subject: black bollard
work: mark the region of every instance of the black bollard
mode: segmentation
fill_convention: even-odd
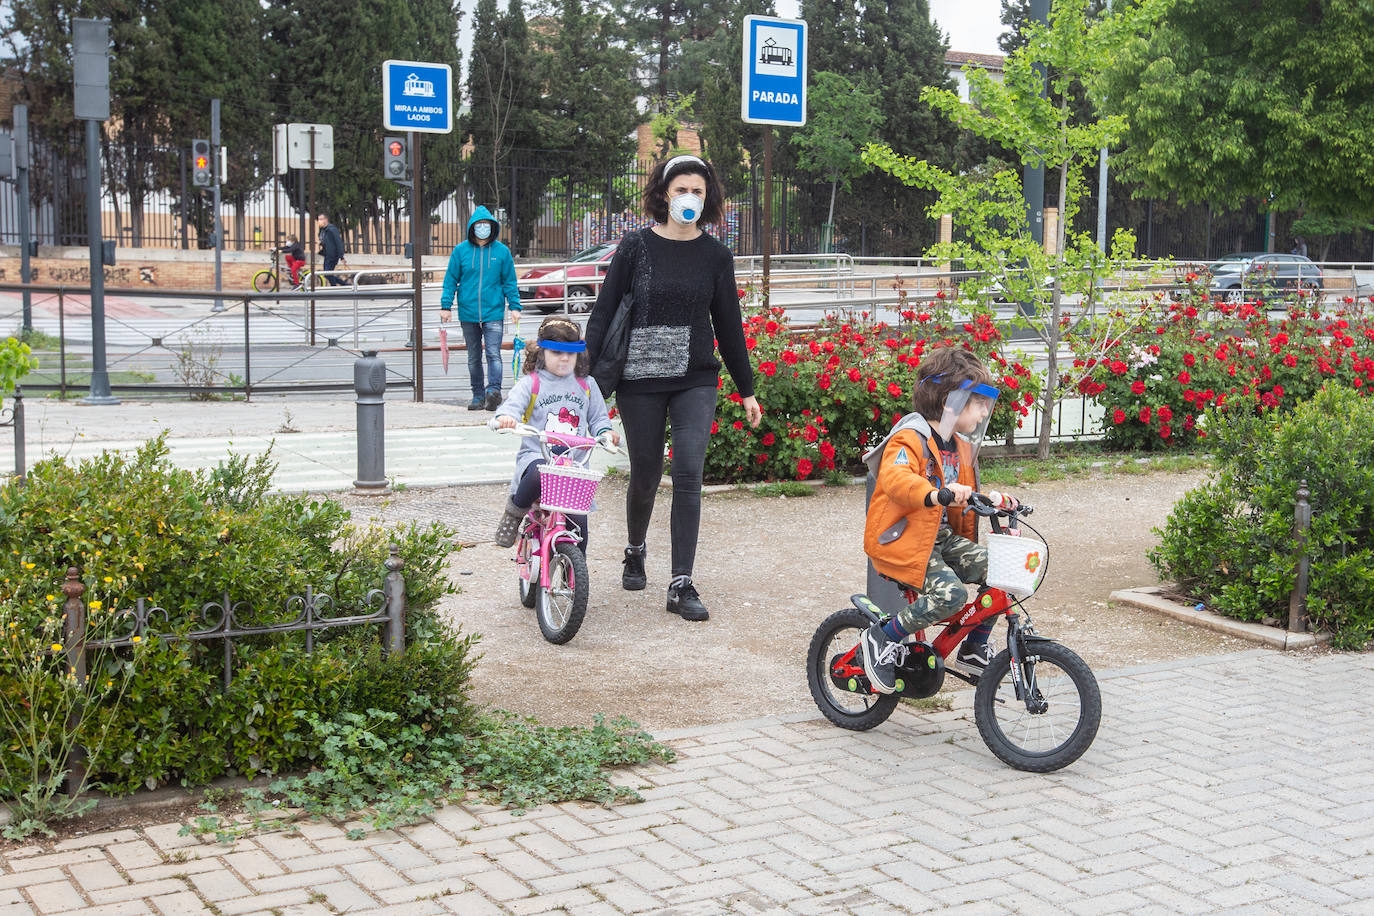
[[[355,361],[354,376],[357,410],[357,479],[353,482],[357,491],[378,496],[389,492],[385,472],[384,443],[385,430],[384,419],[385,364],[374,349],[368,351]]]

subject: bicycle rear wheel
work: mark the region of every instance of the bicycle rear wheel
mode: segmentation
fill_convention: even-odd
[[[862,654],[857,651],[862,634],[872,623],[866,615],[854,608],[847,608],[830,615],[817,629],[811,641],[807,658],[807,680],[814,701],[825,717],[834,724],[843,728],[860,731],[874,728],[888,718],[898,703],[898,695],[872,693],[862,672]]]
[[[252,288],[256,291],[262,293],[277,291],[278,285],[277,275],[271,269],[263,269],[258,271],[253,275],[252,282]]]
[[[517,582],[520,601],[525,608],[535,608],[539,584],[538,555],[537,543],[527,529],[521,532],[520,539],[517,543]]]
[[[1030,702],[1017,699],[1011,675],[1011,653],[1004,648],[979,676],[974,702],[975,719],[981,736],[992,752],[1007,765],[1020,770],[1042,773],[1060,769],[1079,759],[1094,740],[1101,718],[1101,699],[1098,685],[1088,665],[1070,649],[1048,640],[1038,639],[1027,643],[1023,665],[1023,687]]]
[[[569,542],[561,542],[555,545],[555,552],[550,556],[549,587],[537,589],[536,614],[542,634],[550,643],[563,644],[571,640],[579,630],[586,612],[589,590],[589,581],[585,556],[579,548]]]

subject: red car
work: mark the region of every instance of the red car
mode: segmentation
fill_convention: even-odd
[[[522,306],[532,305],[547,313],[561,310],[566,302],[568,312],[585,313],[591,310],[610,261],[618,246],[617,242],[608,242],[584,250],[572,257],[566,267],[545,267],[532,269],[518,281]]]

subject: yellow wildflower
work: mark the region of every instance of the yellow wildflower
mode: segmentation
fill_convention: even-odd
[[[92,610],[99,610],[103,607],[103,603],[99,599],[89,602],[89,608]]]
[[[140,643],[142,641],[142,637],[138,635],[131,636],[131,643],[136,644]]]
[[[51,650],[55,652],[59,652],[63,650],[63,646],[59,643],[52,643],[51,646]]]
[[[114,581],[112,577],[108,576],[105,576],[102,580],[106,583],[111,583]]]

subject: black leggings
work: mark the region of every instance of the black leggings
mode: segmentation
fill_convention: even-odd
[[[617,393],[617,403],[625,431],[630,470],[626,510],[628,542],[632,545],[644,544],[663,470],[667,425],[671,421],[673,454],[671,466],[673,488],[670,525],[673,576],[691,576],[693,569],[700,525],[702,481],[706,452],[717,401],[717,388],[712,385],[675,391],[646,393]]]
[[[545,459],[537,458],[525,468],[511,500],[518,508],[527,509],[537,500],[540,494],[541,486],[539,467],[546,463]],[[565,518],[581,532],[580,546],[585,555],[589,542],[589,533],[588,516],[584,514],[565,514]]]

